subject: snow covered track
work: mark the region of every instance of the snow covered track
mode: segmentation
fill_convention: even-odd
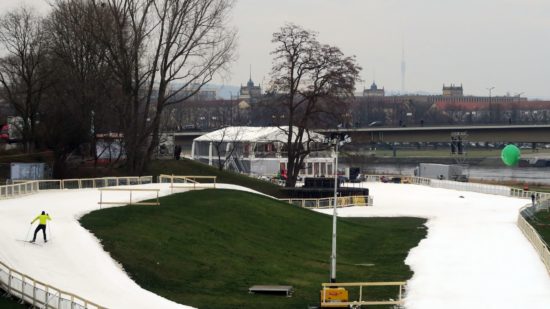
[[[524,199],[420,186],[383,183],[366,183],[375,199],[374,207],[356,207],[339,209],[338,215],[345,217],[373,217],[410,216],[427,218],[428,236],[409,252],[406,262],[415,273],[408,283],[408,292],[405,299],[405,307],[409,309],[470,308],[550,308],[550,277],[534,249],[516,225],[519,209],[528,202]],[[330,215],[332,210],[319,210]]]
[[[550,278],[536,252],[516,225],[519,209],[528,202],[522,199],[414,185],[366,183],[375,199],[374,207],[355,207],[339,209],[339,216],[354,217],[378,216],[382,217],[409,216],[428,218],[428,235],[410,253],[406,261],[415,273],[409,282],[405,303],[407,309],[474,308],[550,308]],[[27,274],[58,289],[69,292],[108,308],[190,308],[163,298],[139,287],[103,249],[96,238],[80,226],[77,218],[99,208],[99,189],[91,189],[43,191],[14,199],[0,200],[0,261],[22,273]],[[42,247],[18,241],[25,238],[31,220],[43,209],[52,215],[50,241]],[[132,188],[158,189],[161,196],[186,190],[185,188],[172,189],[170,183],[132,186]],[[136,190],[135,200],[155,197],[157,193]],[[239,186],[216,184],[216,188],[225,188],[253,191]],[[118,201],[127,199],[128,192],[119,192],[120,196],[111,196]],[[178,184],[191,189],[194,184]],[[53,295],[50,304],[59,300]],[[332,213],[330,208],[319,212]],[[40,234],[37,242],[42,243]]]
[[[191,308],[172,302],[139,287],[103,249],[97,239],[78,224],[78,218],[91,211],[98,209],[99,193],[98,189],[81,189],[79,190],[47,191],[14,199],[0,201],[0,248],[0,260],[8,266],[60,290],[69,292],[108,308]],[[26,237],[30,221],[43,210],[51,214],[49,243],[39,246],[19,241]],[[170,193],[169,184],[151,184],[131,187],[138,188],[159,189],[161,196]],[[156,193],[148,192],[135,192],[135,200],[156,197]],[[120,200],[127,199],[127,192],[120,192]],[[38,234],[37,243],[42,244],[42,236]]]

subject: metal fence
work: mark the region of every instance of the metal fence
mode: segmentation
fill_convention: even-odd
[[[61,290],[36,280],[11,268],[0,261],[0,287],[4,290],[37,308],[54,309],[78,309],[82,308],[99,309],[105,308],[78,296]],[[11,198],[36,193],[42,190],[98,188],[153,183],[153,176],[143,176],[141,177],[112,177],[85,179],[48,180],[31,181],[0,186],[0,199]],[[417,177],[401,177],[403,182],[440,188],[452,189],[524,198],[530,198],[532,194],[536,194],[538,206],[550,205],[550,194],[523,190],[500,186],[439,180]],[[541,259],[550,274],[550,253],[548,246],[532,226],[524,218],[524,207],[518,217],[518,226],[536,249]],[[206,180],[208,184],[215,187],[217,177],[186,176],[162,175],[158,177],[160,183],[183,184],[199,184],[199,180]],[[333,197],[323,199],[284,199],[282,200],[304,208],[329,208],[333,206]],[[373,206],[373,200],[371,196],[353,196],[349,197],[339,197],[337,201],[338,207],[357,206]],[[368,175],[365,181],[378,182],[389,176],[375,175]]]
[[[517,224],[520,229],[533,246],[544,264],[546,268],[548,273],[550,274],[550,251],[547,244],[538,233],[535,228],[531,226],[525,218],[525,215],[529,216],[533,214],[532,206],[529,204],[523,207],[518,216]]]
[[[8,293],[37,308],[52,309],[78,309],[83,308],[96,309],[101,309],[105,308],[85,299],[36,280],[9,267],[0,261],[0,288],[4,290]],[[48,180],[41,180],[21,182],[8,185],[0,186],[0,199],[12,198],[19,197],[45,190],[76,189],[131,185],[152,183],[154,177],[150,176],[142,176],[140,177],[113,177],[82,179]]]
[[[390,305],[399,306],[404,304],[403,294],[405,288],[406,282],[402,281],[403,282],[365,282],[341,283],[335,284],[340,288],[357,289],[356,295],[357,300],[340,301],[338,300],[330,299],[329,294],[334,289],[335,283],[322,283],[321,298],[321,308],[360,308],[363,306],[375,306],[384,305],[388,306]],[[378,300],[372,299],[371,293],[369,293],[371,289],[377,288],[381,287],[385,288],[390,287],[395,287],[397,290],[397,295],[383,300],[377,299]],[[391,307],[394,308],[401,308],[399,307]]]
[[[334,199],[332,196],[331,198],[309,199],[280,199],[280,200],[300,207],[312,209],[316,208],[320,209],[327,208],[332,208],[334,204]],[[373,200],[372,196],[347,196],[345,197],[337,197],[337,207],[365,206],[373,206]]]
[[[446,180],[440,180],[427,178],[408,176],[399,176],[377,175],[370,175],[366,176],[366,182],[380,182],[385,181],[390,182],[394,179],[398,179],[402,183],[407,183],[428,186],[436,188],[440,188],[457,190],[505,196],[512,196],[511,188],[506,186],[491,185],[476,183],[462,182]]]
[[[452,189],[505,196],[528,199],[535,198],[535,205],[528,204],[521,209],[518,215],[517,224],[519,228],[533,246],[544,264],[550,275],[550,250],[548,245],[541,237],[533,226],[531,226],[525,218],[525,216],[530,217],[539,211],[544,210],[548,211],[550,208],[550,193],[531,191],[503,186],[490,185],[475,183],[465,183],[453,181],[438,180],[416,177],[402,177],[408,183],[418,184],[438,188]],[[385,178],[391,178],[391,176],[373,175],[366,176],[366,181],[377,182],[381,181]]]
[[[171,192],[173,193],[174,189],[194,189],[216,188],[217,176],[189,176],[171,175],[167,175],[161,174],[158,179],[158,183],[170,183]]]
[[[21,183],[8,185],[0,186],[0,199],[4,199],[9,198],[21,196],[35,193],[39,191],[39,187],[38,183],[34,182],[24,182],[26,183]]]
[[[98,188],[108,187],[129,185],[148,184],[153,182],[153,176],[136,176],[134,177],[106,177],[100,178],[78,179],[48,180],[17,181],[13,184],[0,186],[0,199],[11,198],[36,193],[42,190],[52,190],[75,189]]]
[[[52,309],[78,309],[82,308],[95,309],[106,309],[106,308],[71,293],[66,292],[34,279],[11,268],[0,261],[0,288],[4,290],[8,293],[37,308]]]

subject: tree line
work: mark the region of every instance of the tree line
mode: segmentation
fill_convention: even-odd
[[[121,133],[127,172],[140,175],[145,169],[158,143],[161,115],[166,107],[188,99],[219,74],[224,73],[235,56],[236,31],[226,23],[235,1],[218,0],[55,0],[48,15],[42,16],[26,6],[0,16],[0,44],[5,51],[0,60],[0,98],[11,105],[17,115],[22,119],[21,132],[25,151],[31,151],[37,148],[51,149],[54,154],[54,177],[64,177],[67,156],[84,145],[89,145],[90,154],[95,155],[96,133],[115,132]],[[178,97],[183,90],[191,88],[195,90]]]
[[[67,156],[89,144],[89,153],[97,158],[95,151],[97,133],[116,132],[122,137],[126,169],[131,175],[144,172],[159,142],[164,112],[170,107],[190,99],[218,74],[226,73],[236,54],[236,30],[228,25],[227,20],[235,1],[220,0],[56,0],[51,5],[51,11],[45,16],[38,15],[31,9],[23,7],[0,16],[0,45],[7,51],[0,59],[0,98],[9,103],[22,119],[22,133],[25,150],[30,152],[37,147],[51,149],[55,156],[54,177],[64,177]],[[354,56],[345,56],[339,48],[318,42],[316,33],[294,24],[286,24],[273,34],[273,66],[267,94],[261,105],[265,115],[275,113],[285,115],[279,127],[287,132],[288,166],[288,185],[293,186],[306,156],[313,150],[309,131],[316,123],[329,121],[339,123],[348,110],[346,104],[353,95],[361,67],[357,64]]]

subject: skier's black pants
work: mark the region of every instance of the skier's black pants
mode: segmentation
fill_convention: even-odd
[[[35,230],[33,240],[34,241],[36,240],[36,236],[40,229],[41,231],[42,229],[44,240],[44,241],[48,240],[46,238],[46,225],[40,224],[39,224]]]

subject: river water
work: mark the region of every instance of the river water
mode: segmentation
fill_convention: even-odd
[[[465,175],[472,179],[494,180],[503,181],[514,181],[546,184],[550,184],[550,167],[503,167],[499,168],[491,167],[477,167],[465,167],[463,170]],[[410,176],[414,175],[415,164],[370,164],[363,167],[363,171],[369,174],[406,175]]]

